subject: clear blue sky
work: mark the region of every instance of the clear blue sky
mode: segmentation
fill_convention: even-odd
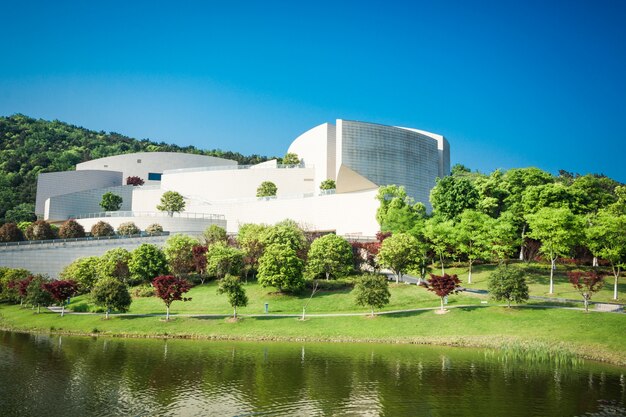
[[[626,183],[626,0],[553,1],[337,1],[229,1],[159,1],[55,2],[3,1],[0,61],[0,115],[22,113],[38,118],[57,119],[92,129],[119,132],[130,136],[187,145],[269,155],[282,155],[295,136],[318,124],[340,118],[420,128],[445,135],[451,142],[452,162],[488,172],[496,168],[537,166],[555,173],[559,168],[581,173],[603,173]]]

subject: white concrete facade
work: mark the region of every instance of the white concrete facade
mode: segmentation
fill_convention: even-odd
[[[428,197],[437,177],[449,174],[449,144],[443,136],[415,129],[387,126],[338,119],[335,124],[325,123],[308,130],[293,141],[287,152],[297,153],[302,163],[295,167],[279,166],[275,160],[252,166],[238,166],[236,162],[218,158],[166,153],[152,153],[121,155],[78,164],[77,170],[112,170],[125,177],[133,175],[147,177],[146,173],[160,173],[160,181],[131,189],[124,195],[131,200],[124,207],[133,212],[126,221],[133,221],[143,230],[144,224],[160,223],[154,219],[142,219],[141,212],[155,212],[163,192],[175,191],[184,196],[186,203],[185,213],[221,215],[225,218],[227,231],[236,233],[242,223],[261,223],[272,224],[287,218],[293,219],[309,230],[335,231],[339,234],[373,236],[378,229],[374,214],[379,205],[375,198],[378,188],[383,185],[395,184],[404,186],[410,196],[430,207]],[[90,208],[108,186],[96,186],[91,190],[76,192],[70,196],[57,196],[47,202],[51,213],[70,213],[87,227],[99,220],[111,222],[111,218],[83,219],[77,211],[89,209],[85,206],[88,195]],[[199,222],[192,224],[176,217],[163,220],[165,231],[177,231],[207,227]],[[277,197],[258,199],[255,191],[264,180],[277,184]],[[326,179],[336,180],[336,192],[323,196],[318,187]],[[82,196],[86,198],[82,203],[76,201]]]

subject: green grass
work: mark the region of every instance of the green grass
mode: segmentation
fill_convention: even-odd
[[[264,314],[264,304],[269,303],[269,312],[283,314],[298,314],[302,312],[302,308],[308,302],[311,292],[305,291],[298,295],[276,294],[274,289],[262,287],[255,282],[249,282],[244,286],[250,302],[247,307],[239,308],[238,312],[242,314]],[[216,295],[217,283],[213,281],[193,288],[186,294],[193,299],[187,302],[173,302],[171,309],[171,314],[231,314],[232,310],[225,295]],[[364,312],[369,310],[355,304],[352,289],[345,289],[332,291],[318,291],[307,306],[307,314],[326,313],[347,313]],[[439,298],[431,292],[420,286],[402,284],[390,284],[391,299],[389,304],[382,310],[386,311],[439,306]],[[164,314],[165,306],[161,300],[155,297],[134,298],[129,313],[138,314]],[[480,300],[486,298],[470,294],[461,294],[449,297],[449,305],[480,304]],[[69,308],[79,311],[95,311],[87,295],[73,298]]]
[[[105,321],[100,315],[68,315],[64,317],[48,312],[35,315],[31,309],[2,305],[0,309],[0,327],[5,329],[48,332],[155,337],[180,337],[257,340],[359,341],[397,343],[426,343],[465,346],[500,347],[513,345],[542,346],[549,350],[570,352],[583,357],[608,361],[626,366],[626,338],[623,331],[626,325],[626,314],[586,313],[582,311],[544,308],[507,308],[496,306],[485,307],[477,306],[456,308],[444,315],[437,315],[432,310],[379,316],[372,319],[364,316],[314,317],[301,321],[294,318],[266,317],[247,317],[236,323],[229,322],[223,318],[190,318],[178,317],[167,323],[158,317],[115,317]]]
[[[581,296],[568,281],[567,272],[578,268],[558,265],[554,278],[554,294],[549,294],[549,265],[533,263],[531,264],[517,263],[510,266],[521,268],[526,271],[527,282],[529,286],[529,292],[531,296],[537,296],[557,298],[566,298],[583,301]],[[489,274],[497,266],[493,265],[478,265],[473,267],[472,280],[472,284],[467,284],[468,272],[468,268],[464,267],[446,268],[446,273],[453,274],[457,274],[467,288],[480,289],[487,289],[487,285]],[[605,277],[605,283],[601,291],[593,295],[592,301],[601,302],[616,302],[613,299],[613,291],[614,279],[612,274]],[[618,295],[623,303],[626,298],[626,279],[622,276],[618,284]],[[432,273],[440,273],[440,270],[435,268]]]

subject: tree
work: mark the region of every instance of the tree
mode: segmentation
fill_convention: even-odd
[[[60,238],[64,239],[77,238],[85,238],[85,231],[83,226],[74,220],[70,219],[63,223],[59,230],[59,234]]]
[[[259,186],[256,193],[256,197],[275,197],[277,194],[277,187],[273,182],[269,181],[263,181]]]
[[[439,258],[441,265],[442,274],[445,274],[444,263],[445,255],[449,252],[449,248],[454,244],[454,223],[450,220],[444,220],[436,216],[429,219],[425,223],[423,233],[425,238],[430,242],[430,246],[433,251]]]
[[[371,317],[374,317],[374,308],[382,308],[389,303],[391,294],[390,293],[387,278],[381,275],[367,274],[359,278],[354,289],[356,304],[362,306],[371,308]]]
[[[79,283],[79,292],[84,293],[90,291],[100,275],[100,274],[104,272],[101,265],[101,258],[95,257],[86,257],[77,259],[67,266],[61,271],[60,276],[63,280],[73,280]]]
[[[314,240],[309,250],[306,271],[308,275],[314,278],[323,274],[327,281],[331,275],[334,277],[340,277],[348,275],[352,270],[353,259],[352,258],[352,248],[349,242],[341,237],[334,234],[329,234]]]
[[[169,321],[170,309],[172,302],[177,301],[191,301],[191,298],[186,298],[182,296],[192,288],[189,282],[183,279],[170,275],[165,275],[163,276],[157,276],[152,282],[152,284],[155,289],[156,296],[162,299],[166,306],[166,321]]]
[[[404,272],[409,268],[416,263],[418,255],[417,249],[418,243],[416,238],[406,233],[399,233],[391,236],[383,241],[378,256],[378,263],[383,267],[389,268],[394,274],[396,278],[396,284],[400,281]]]
[[[127,312],[132,302],[132,299],[127,286],[122,282],[114,278],[104,278],[97,281],[92,290],[91,295],[94,304],[105,308],[105,319],[109,319],[109,314],[111,310],[123,312]]]
[[[143,243],[131,253],[131,258],[129,262],[129,268],[131,276],[134,280],[141,282],[149,282],[154,279],[154,277],[162,275],[168,272],[167,260],[164,254],[159,248],[154,245]]]
[[[501,264],[506,262],[519,244],[518,227],[516,226],[514,218],[511,212],[504,212],[493,222],[489,231],[489,249],[492,258],[497,260]]]
[[[78,293],[79,286],[77,282],[72,280],[55,280],[44,284],[44,287],[57,302],[61,304],[62,309],[61,316],[62,318],[64,315],[64,311],[65,305],[69,300],[72,297]]]
[[[98,274],[100,278],[113,278],[118,280],[121,282],[126,283],[130,277],[130,269],[131,253],[127,250],[123,248],[116,248],[108,251],[100,257],[97,264]]]
[[[491,297],[497,301],[506,301],[510,309],[511,301],[518,303],[526,302],[529,298],[529,290],[522,270],[504,265],[501,265],[490,274],[488,284],[488,290]]]
[[[38,275],[30,278],[25,289],[25,301],[34,307],[37,307],[37,313],[40,314],[40,307],[42,306],[46,307],[52,304],[53,298],[51,294],[45,286],[50,282],[44,276]]]
[[[440,297],[441,305],[441,311],[444,311],[444,298],[452,294],[456,294],[462,290],[460,286],[461,282],[456,275],[452,275],[444,274],[440,276],[432,274],[429,274],[431,278],[427,281],[426,286],[428,290],[433,292]]]
[[[240,226],[237,237],[237,242],[239,246],[243,251],[244,256],[243,260],[247,278],[248,271],[258,271],[259,258],[260,258],[263,252],[264,246],[261,240],[264,232],[267,228],[267,225],[247,223]]]
[[[92,237],[102,237],[113,236],[115,233],[113,227],[109,224],[103,221],[99,221],[93,225],[90,232]]]
[[[118,211],[122,205],[123,201],[122,197],[118,195],[111,192],[107,192],[102,195],[100,206],[104,211]]]
[[[154,223],[146,227],[145,231],[148,235],[153,236],[163,233],[163,228],[160,224]]]
[[[24,221],[34,221],[38,219],[34,212],[36,207],[31,203],[20,203],[11,209],[7,210],[5,216],[5,221],[17,223]]]
[[[260,238],[261,243],[266,247],[276,244],[282,244],[290,247],[302,257],[304,257],[307,247],[307,241],[304,233],[294,221],[290,220],[285,220],[265,229]]]
[[[270,286],[276,287],[280,292],[287,291],[294,291],[299,289],[303,286],[304,282],[302,274],[303,270],[303,261],[297,255],[296,251],[288,245],[278,243],[267,246],[259,261],[259,268],[258,279],[260,284],[265,287]]]
[[[236,248],[229,246],[222,242],[218,242],[209,246],[206,253],[207,264],[206,265],[206,270],[207,274],[215,276],[219,278],[224,276],[227,274],[237,275],[240,271],[243,265],[243,252]]]
[[[379,201],[380,205],[376,213],[376,218],[383,232],[391,232],[395,233],[404,232],[408,232],[413,233],[414,228],[421,227],[420,221],[425,218],[426,214],[425,206],[421,203],[416,203],[412,198],[408,197],[403,186],[387,185],[379,188],[376,198]]]
[[[467,209],[475,209],[479,201],[479,197],[477,189],[469,178],[462,176],[448,176],[446,177],[437,179],[435,187],[431,190],[430,199],[434,212],[448,220],[454,219]]]
[[[322,181],[320,185],[320,190],[331,190],[336,189],[336,184],[335,180],[331,179],[327,179],[323,181]]]
[[[567,273],[569,281],[579,292],[583,298],[585,310],[588,313],[588,304],[593,294],[597,292],[602,288],[604,283],[603,276],[595,271],[590,271],[586,272],[580,271],[571,271]]]
[[[596,216],[592,216],[586,229],[586,243],[594,256],[604,259],[610,262],[614,279],[614,291],[613,298],[618,301],[618,281],[623,267],[626,262],[626,215],[617,215],[608,210],[601,210]]]
[[[248,298],[239,277],[228,274],[219,282],[217,293],[219,295],[226,294],[230,305],[234,308],[233,319],[237,320],[237,307],[245,307],[248,303]]]
[[[167,240],[163,252],[164,252],[171,271],[174,275],[179,276],[182,274],[187,274],[194,271],[195,267],[193,253],[193,248],[199,244],[198,240],[190,236],[179,234],[171,236]]]
[[[126,178],[126,184],[129,185],[136,186],[140,186],[144,185],[145,181],[141,178],[138,176],[130,176]]]
[[[117,231],[118,235],[123,236],[131,236],[140,234],[140,229],[132,222],[125,222],[123,223],[122,223],[118,226]]]
[[[18,297],[20,301],[20,306],[22,306],[28,294],[28,287],[30,283],[34,278],[34,276],[30,275],[24,278],[9,280],[8,283],[8,287],[16,292]]]
[[[556,259],[560,256],[565,256],[579,240],[582,227],[580,219],[576,216],[567,208],[551,208],[547,207],[541,209],[535,214],[527,215],[526,218],[531,230],[529,234],[531,238],[539,240],[541,244],[540,252],[549,257],[551,261],[550,276],[550,284],[549,293],[552,294],[554,289],[554,283],[553,278],[556,267]]]
[[[461,254],[466,256],[468,260],[468,284],[472,284],[472,266],[475,261],[481,259],[485,259],[489,256],[490,240],[490,233],[493,228],[494,220],[487,215],[475,210],[468,209],[462,212],[458,218],[459,220],[454,229],[455,233],[454,238],[456,245],[457,251]]]
[[[50,240],[55,238],[55,234],[51,226],[48,222],[41,220],[37,220],[28,226],[24,234],[28,240]]]
[[[23,241],[24,237],[22,232],[15,223],[6,223],[0,227],[0,242],[12,242]]]
[[[204,245],[209,246],[217,242],[221,242],[226,243],[228,239],[226,230],[223,228],[215,224],[211,224],[203,233],[202,238]]]
[[[183,196],[177,192],[173,191],[165,191],[161,197],[159,205],[156,206],[157,210],[162,211],[168,212],[169,216],[173,216],[173,213],[177,212],[176,213],[184,211],[186,205]]]
[[[286,153],[282,161],[284,165],[298,165],[300,164],[300,160],[297,154],[295,153]]]

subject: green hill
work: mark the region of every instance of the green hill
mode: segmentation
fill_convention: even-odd
[[[16,114],[8,117],[0,117],[0,220],[24,220],[31,216],[34,209],[38,173],[73,170],[77,163],[108,156],[126,153],[159,151],[192,153],[220,157],[235,160],[242,164],[254,164],[269,160],[265,156],[256,155],[246,156],[236,152],[217,150],[201,150],[191,146],[183,147],[163,142],[159,143],[146,139],[138,140],[114,132],[94,131],[58,121],[37,120],[20,114]]]

